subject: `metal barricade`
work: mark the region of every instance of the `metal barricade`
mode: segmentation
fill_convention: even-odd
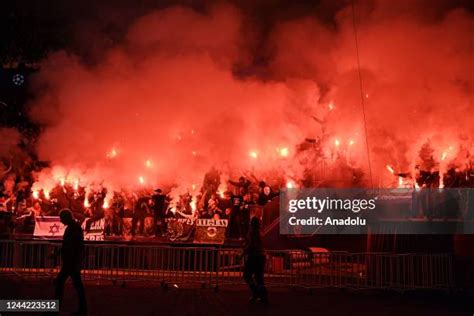
[[[286,251],[276,251],[268,252],[267,259],[267,279],[269,285],[286,285],[296,287],[314,288],[329,287],[360,287],[364,286],[363,271],[363,266],[359,263],[363,259],[361,255],[342,252],[326,252],[318,253],[302,251],[288,250]]]
[[[378,254],[369,257],[367,264],[369,283],[372,287],[390,289],[408,290],[423,289],[445,289],[453,286],[452,256],[445,254]]]
[[[160,282],[162,286],[173,285],[197,284],[202,286],[217,285],[217,250],[212,248],[194,248],[153,246],[121,245],[87,245],[83,273],[88,278],[111,280],[115,282],[120,281],[149,281]]]
[[[15,253],[14,251],[15,243],[14,241],[7,240],[3,240],[1,241],[0,242],[0,274],[10,274],[14,273],[14,267],[15,267],[14,263]]]
[[[218,254],[218,276],[219,286],[238,284],[242,284],[243,282],[242,272],[243,268],[243,253],[242,249],[219,249]]]
[[[58,244],[43,242],[19,241],[2,241],[0,244],[1,254],[2,256],[0,260],[0,273],[13,273],[24,278],[50,277],[57,272],[60,264],[59,260],[53,257],[52,255],[59,246]]]
[[[268,286],[316,288],[330,287],[358,289],[387,289],[403,291],[421,289],[450,289],[453,285],[453,274],[452,257],[448,254],[405,254],[330,252],[315,252],[299,250],[266,251],[265,281]],[[83,266],[84,279],[103,280],[115,282],[141,281],[158,282],[164,287],[172,285],[178,286],[199,285],[203,287],[218,287],[244,283],[242,274],[244,261],[241,249],[235,249],[195,247],[178,247],[154,245],[98,244],[86,244]],[[50,256],[60,247],[59,243],[40,241],[6,241],[0,241],[0,274],[15,274],[24,278],[53,277],[59,270],[61,262],[59,257]]]
[[[267,253],[267,269],[266,279],[268,285],[284,285],[310,288],[333,287],[360,289],[372,288],[377,289],[405,290],[428,289],[449,289],[453,286],[452,265],[452,257],[447,254],[401,254],[367,253],[329,252],[316,253],[290,250],[292,251],[273,251]]]

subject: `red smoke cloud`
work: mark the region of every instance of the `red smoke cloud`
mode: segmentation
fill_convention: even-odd
[[[320,138],[327,168],[333,171],[344,165],[359,168],[367,173],[367,161],[352,13],[351,6],[337,12],[335,25],[327,25],[310,16],[277,23],[264,45],[273,56],[268,65],[272,80],[234,75],[235,66],[251,61],[251,39],[245,32],[245,16],[236,7],[221,5],[212,8],[205,14],[182,7],[174,7],[151,13],[141,18],[132,26],[123,42],[105,53],[102,61],[93,66],[84,65],[75,57],[59,51],[47,58],[36,80],[37,97],[32,106],[31,116],[45,127],[38,143],[39,156],[56,166],[52,175],[77,179],[85,185],[102,182],[114,189],[177,183],[185,186],[200,185],[203,175],[213,165],[232,177],[246,170],[264,178],[270,172],[284,179],[300,180],[315,161],[297,151],[304,138]],[[419,13],[418,5],[402,10],[389,10],[387,2],[375,2],[374,6],[356,5],[357,28],[364,101],[366,108],[369,149],[376,186],[385,178],[393,179],[385,168],[386,164],[394,165],[397,171],[412,171],[422,144],[429,142],[438,157],[451,146],[448,160],[460,159],[461,148],[471,149],[474,130],[472,123],[472,41],[473,17],[459,8],[429,19]],[[52,178],[47,169],[40,177],[43,184]],[[354,175],[339,171],[333,177],[349,178]]]
[[[457,156],[460,151],[465,157],[465,149],[472,151],[473,131],[472,92],[473,76],[472,41],[473,19],[471,14],[461,9],[456,9],[440,14],[435,7],[422,2],[404,1],[402,5],[379,0],[373,7],[356,5],[356,17],[363,92],[367,118],[368,138],[373,169],[377,178],[383,177],[383,165],[389,163],[395,165],[398,171],[410,171],[419,161],[418,155],[422,144],[428,142],[435,149],[435,158],[439,161],[442,153],[452,147],[448,160],[458,158],[458,164],[464,168],[469,159]],[[301,19],[280,24],[273,34],[272,42],[277,52],[271,67],[279,78],[297,77],[314,78],[330,90],[323,99],[333,101],[339,109],[336,117],[327,124],[328,132],[336,135],[351,129],[363,133],[359,82],[352,10],[350,6],[337,13],[337,27],[329,27],[312,18]]]

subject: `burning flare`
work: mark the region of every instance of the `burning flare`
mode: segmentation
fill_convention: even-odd
[[[110,159],[112,159],[116,157],[118,153],[117,152],[115,148],[113,148],[108,154],[107,152],[107,157]]]
[[[399,188],[403,188],[404,184],[404,182],[403,177],[399,176],[398,179],[398,186]]]
[[[392,174],[394,174],[395,173],[393,168],[389,165],[386,165],[386,169]]]
[[[283,147],[285,148],[278,148],[278,153],[279,151],[280,156],[285,157],[287,157],[289,155],[289,151],[287,147]]]

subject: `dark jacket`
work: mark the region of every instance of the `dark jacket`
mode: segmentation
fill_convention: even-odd
[[[63,268],[70,269],[76,269],[80,270],[81,264],[84,254],[84,238],[82,229],[77,222],[73,221],[66,228],[64,233],[61,251],[61,255]]]
[[[134,217],[146,217],[149,210],[148,204],[149,198],[147,197],[141,197],[143,198],[139,198],[135,206]]]
[[[261,235],[260,236],[260,231],[256,231],[251,229],[249,232],[245,241],[244,248],[244,254],[247,256],[259,256],[264,255],[264,247]]]
[[[166,204],[166,195],[162,194],[156,194],[152,196],[153,202],[153,207],[154,217],[157,218],[162,218],[165,216]]]
[[[263,206],[270,202],[273,198],[279,195],[279,193],[277,192],[269,192],[271,193],[267,195],[262,192],[261,192],[257,200],[257,204],[261,206]]]

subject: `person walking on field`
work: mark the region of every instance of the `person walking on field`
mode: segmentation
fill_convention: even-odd
[[[262,239],[260,232],[260,221],[257,217],[253,217],[250,222],[250,227],[244,246],[244,269],[243,276],[245,281],[248,285],[252,295],[249,300],[250,303],[260,302],[264,303],[268,303],[268,297],[267,290],[264,284],[264,271],[266,259]]]
[[[66,227],[63,237],[62,246],[60,251],[61,255],[62,263],[61,269],[55,281],[56,290],[55,293],[56,299],[59,300],[59,307],[61,307],[65,283],[68,277],[71,277],[75,289],[77,293],[79,302],[78,315],[87,315],[87,305],[85,292],[81,277],[81,266],[84,253],[84,239],[83,232],[79,224],[74,219],[72,213],[69,209],[63,209],[60,213],[60,220]]]

